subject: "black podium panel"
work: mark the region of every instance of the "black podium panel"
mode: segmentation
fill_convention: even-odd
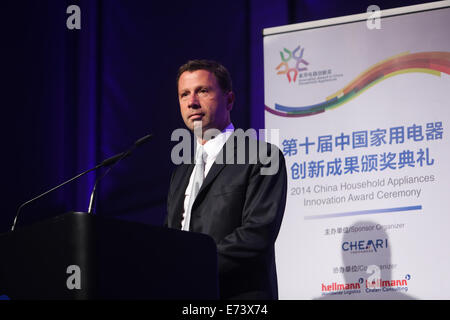
[[[187,232],[81,213],[70,212],[31,226],[0,235],[0,293],[13,299],[150,299],[154,300],[191,299],[217,299],[218,295],[216,246],[211,237],[202,234]]]

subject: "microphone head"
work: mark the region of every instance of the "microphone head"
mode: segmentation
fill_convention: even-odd
[[[97,167],[104,167],[112,165],[125,158],[129,156],[135,148],[147,142],[151,139],[153,135],[149,134],[137,140],[129,150],[116,155],[109,158],[100,163]]]
[[[120,160],[121,160],[129,155],[129,152],[123,152],[121,153],[116,155],[109,158],[105,160],[97,166],[100,167],[104,167],[109,166],[113,164],[114,164]]]
[[[153,134],[149,134],[137,140],[134,144],[135,146],[139,146],[149,141],[153,136]]]

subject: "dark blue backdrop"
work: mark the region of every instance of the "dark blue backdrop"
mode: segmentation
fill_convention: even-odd
[[[216,59],[226,65],[232,74],[237,100],[232,116],[235,127],[246,128],[263,128],[263,63],[262,28],[365,12],[369,5],[376,4],[383,9],[428,2],[407,0],[386,1],[254,0],[215,1],[81,0],[1,0],[0,7],[2,81],[1,100],[3,117],[2,132],[2,209],[0,213],[0,232],[8,231],[19,204],[96,164],[101,160],[125,149],[138,138],[148,133],[155,134],[153,141],[119,164],[100,184],[97,213],[154,224],[161,224],[165,214],[165,204],[171,169],[170,152],[175,143],[170,141],[172,131],[183,126],[176,99],[175,76],[178,66],[192,58]],[[71,210],[86,211],[92,184],[100,172],[92,173],[25,208],[19,221],[23,225]],[[66,25],[66,7],[75,3],[81,7],[81,30],[67,30]]]

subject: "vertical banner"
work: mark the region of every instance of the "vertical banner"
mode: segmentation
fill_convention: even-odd
[[[450,13],[450,1],[425,4],[267,29],[264,33],[265,121],[266,129],[280,129],[280,140],[276,142],[285,155],[289,179],[287,206],[276,248],[280,299],[450,299],[450,293],[450,185]]]

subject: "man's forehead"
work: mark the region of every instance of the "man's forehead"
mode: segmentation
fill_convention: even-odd
[[[204,84],[217,84],[217,80],[213,73],[207,70],[199,69],[200,70],[190,71],[186,71],[181,74],[178,83],[179,89],[183,89],[180,87],[189,86],[195,86],[203,83]]]

